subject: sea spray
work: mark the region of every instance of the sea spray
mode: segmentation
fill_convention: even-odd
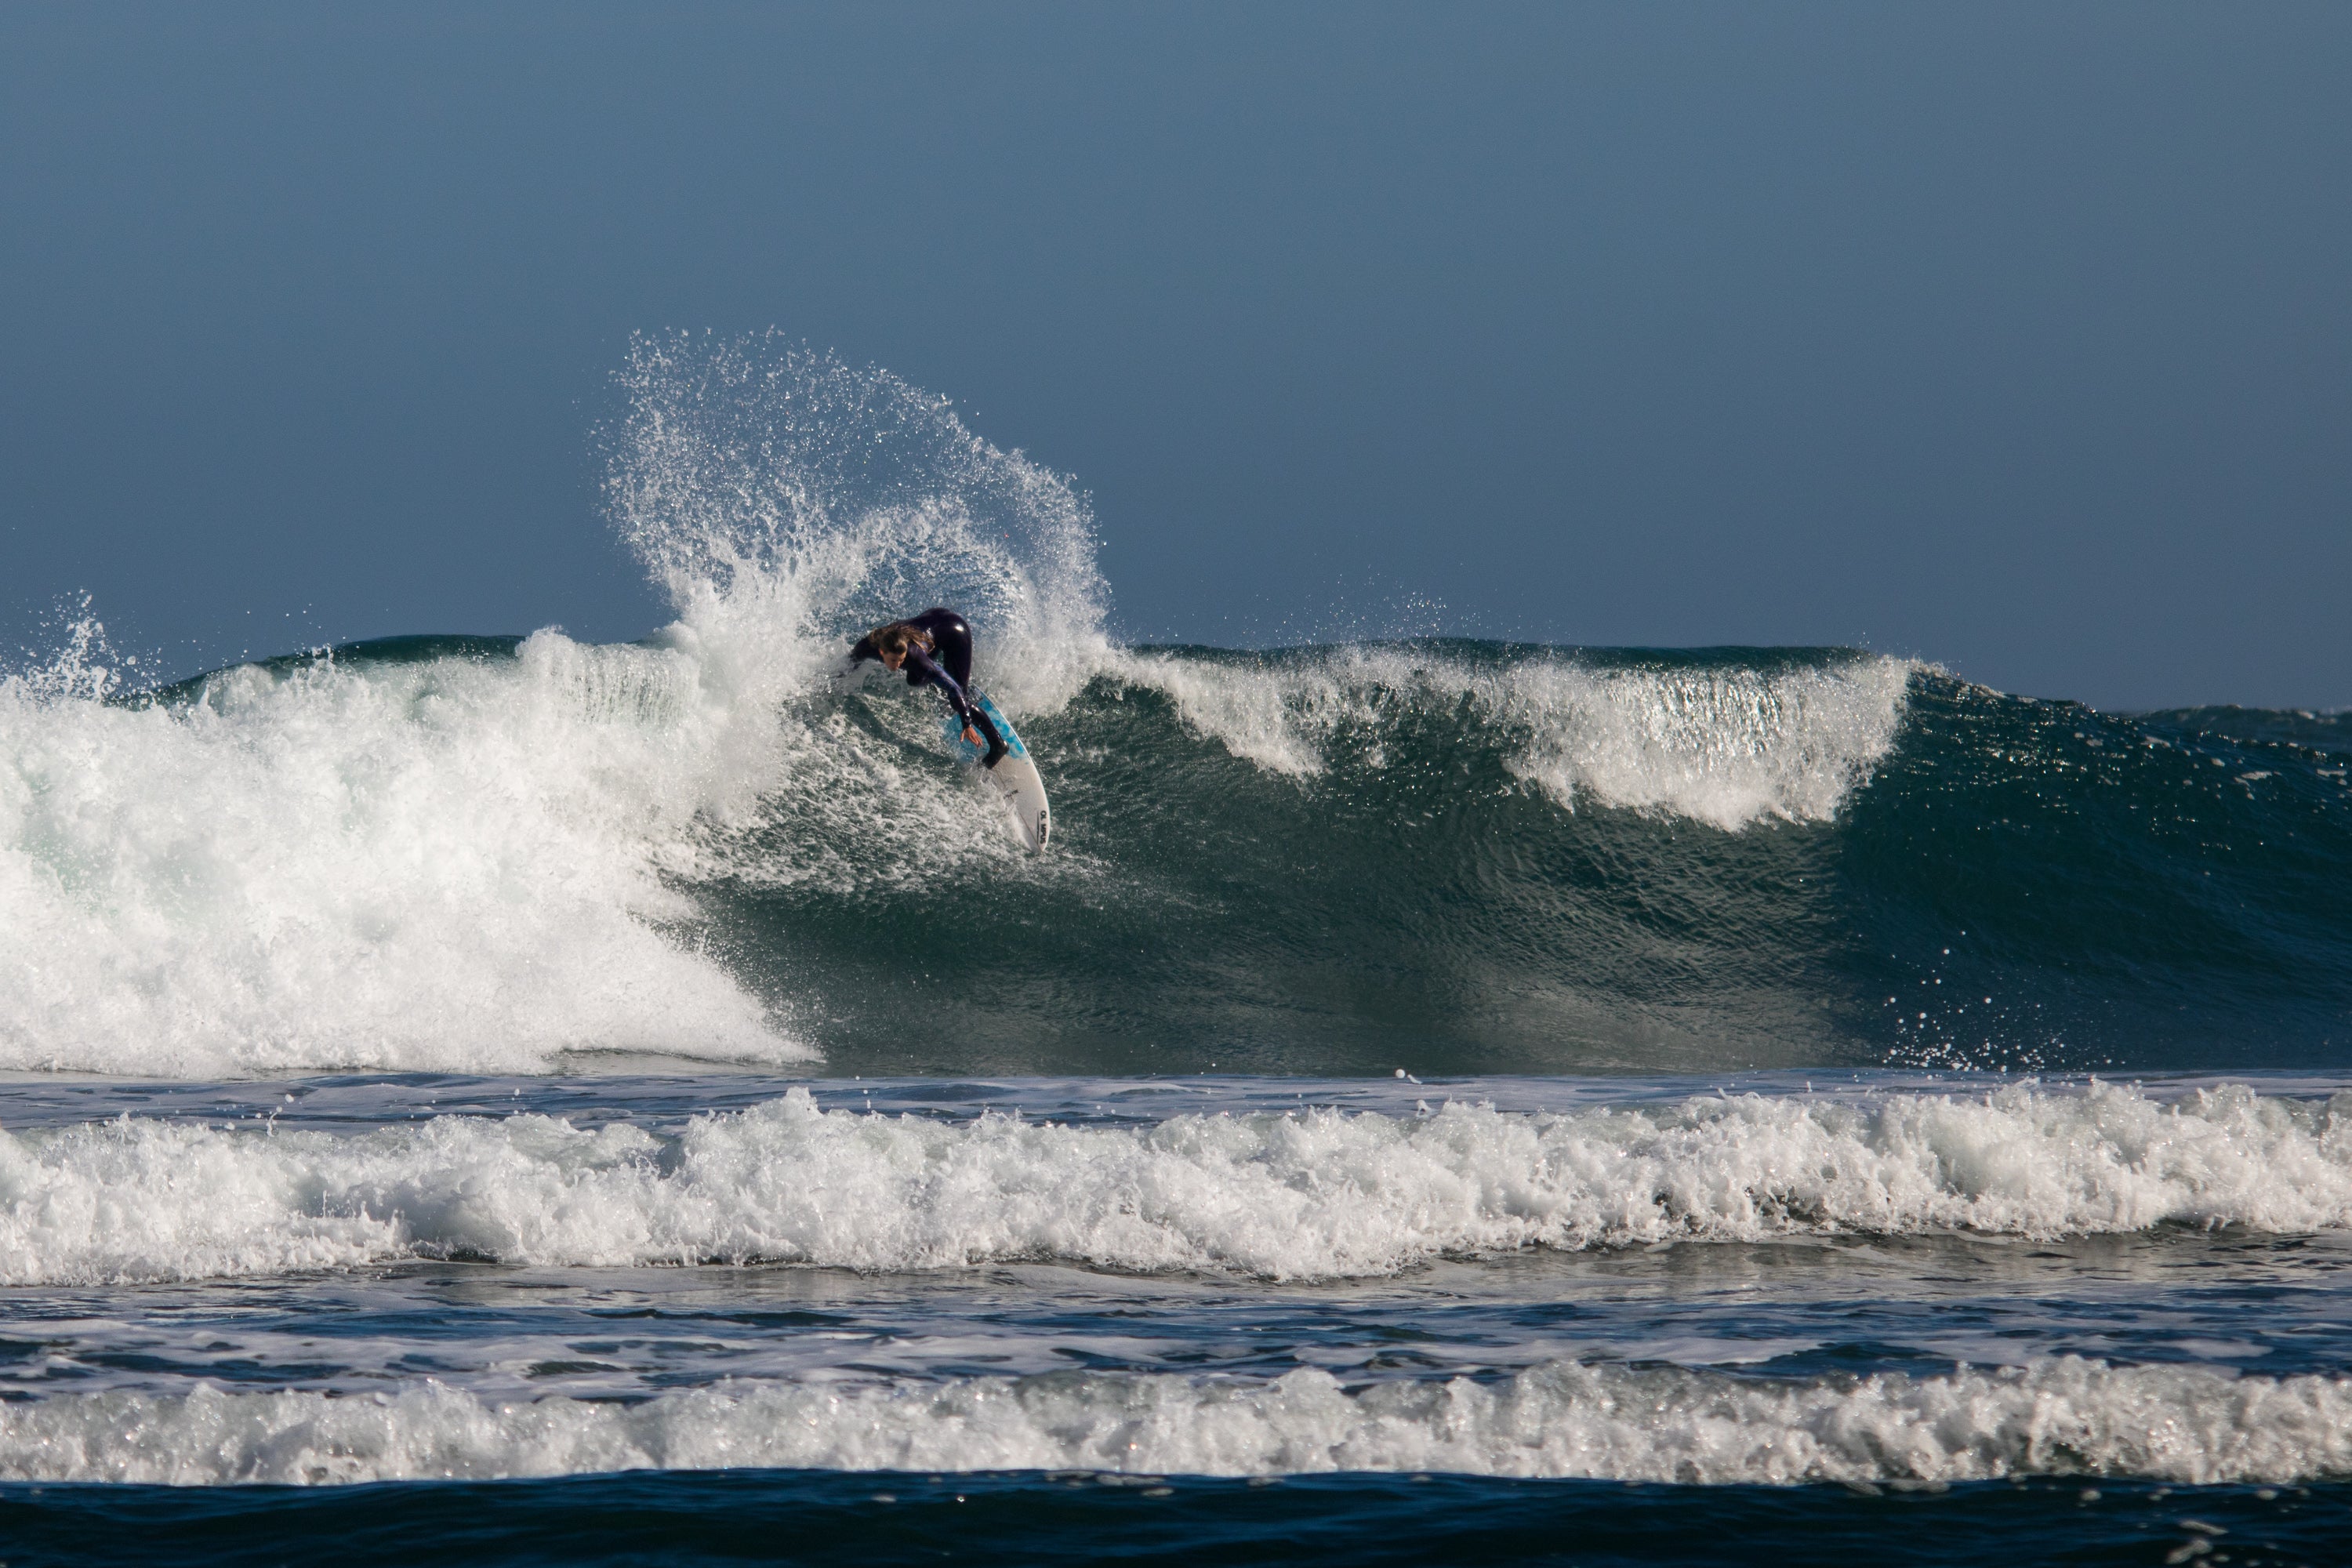
[[[1095,522],[1084,498],[1066,478],[973,436],[948,402],[876,367],[859,368],[769,333],[729,339],[689,333],[636,337],[619,377],[627,412],[602,434],[607,506],[618,531],[688,624],[748,658],[785,666],[804,685],[866,628],[937,603],[959,608],[982,633],[975,668],[982,683],[1017,718],[1059,707],[1103,656],[1108,589],[1097,569]]]

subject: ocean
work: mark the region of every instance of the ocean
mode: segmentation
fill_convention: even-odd
[[[641,642],[427,634],[274,656],[155,685],[89,620],[0,685],[0,1559],[23,1563],[852,1561],[2329,1563],[2352,1554],[2352,717],[2226,708],[2125,715],[1984,689],[1929,664],[1851,648],[1601,649],[1350,630],[1247,650],[1118,639],[1085,496],[898,379],[768,340],[641,339],[599,442],[611,518],[676,612]],[[1055,842],[1025,854],[997,796],[956,769],[927,693],[825,679],[851,634],[930,603],[963,609],[982,639],[976,678],[1022,728],[1054,793]]]

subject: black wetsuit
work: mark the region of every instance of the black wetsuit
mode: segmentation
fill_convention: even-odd
[[[975,729],[986,738],[988,751],[982,765],[992,768],[1009,750],[988,714],[967,694],[972,655],[972,637],[968,625],[958,613],[936,606],[900,623],[922,631],[932,639],[936,653],[927,653],[919,644],[909,643],[903,669],[910,688],[936,685],[968,729]],[[852,661],[880,658],[870,632],[852,646]]]

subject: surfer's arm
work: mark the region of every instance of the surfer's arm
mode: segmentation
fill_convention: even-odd
[[[987,754],[982,765],[992,768],[1009,750],[985,710],[971,702],[962,688],[919,647],[909,648],[908,662],[910,671],[910,685],[927,681],[939,686],[956,714],[963,721],[967,736],[977,742],[982,734],[986,737]],[[922,677],[920,681],[914,679],[915,674]]]
[[[927,683],[938,685],[945,694],[951,707],[970,723],[970,703],[959,684],[920,646],[910,646],[907,653],[905,666],[909,688],[919,687]]]

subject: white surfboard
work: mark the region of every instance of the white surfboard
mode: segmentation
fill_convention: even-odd
[[[1008,750],[993,767],[983,770],[991,783],[1007,798],[1020,840],[1033,852],[1044,850],[1051,829],[1050,811],[1042,777],[1017,731],[990,698],[975,689],[967,691],[974,704],[991,718]],[[982,766],[987,748],[965,739],[962,723],[951,710],[943,716],[944,730],[952,749],[968,765]]]

